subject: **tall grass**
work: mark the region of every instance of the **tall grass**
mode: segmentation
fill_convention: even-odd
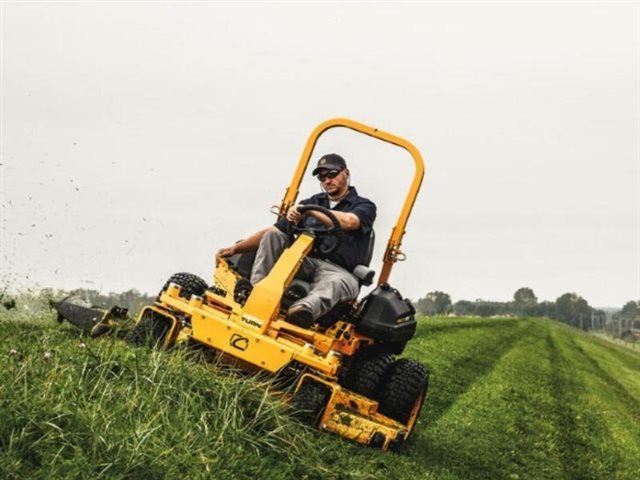
[[[307,475],[321,478],[327,473],[320,454],[311,443],[315,433],[306,430],[285,414],[286,406],[273,395],[269,381],[233,373],[215,374],[210,366],[196,361],[185,351],[162,352],[126,346],[118,340],[81,340],[71,329],[56,330],[39,322],[2,322],[0,389],[0,478],[176,478],[186,475],[190,478],[231,475],[248,478],[259,474],[276,462],[281,465],[272,477],[291,478]]]

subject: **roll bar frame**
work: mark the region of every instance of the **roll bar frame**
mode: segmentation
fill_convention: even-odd
[[[337,127],[344,127],[405,149],[413,159],[415,167],[415,173],[408,192],[396,223],[391,232],[383,258],[383,265],[377,284],[387,283],[392,268],[395,262],[404,260],[406,256],[400,249],[403,236],[406,232],[405,228],[422,183],[425,169],[421,154],[413,144],[403,138],[370,126],[345,118],[334,118],[319,124],[311,133],[307,141],[289,186],[287,188],[277,212],[279,218],[283,218],[288,210],[294,203],[299,193],[299,188],[308,166],[316,144],[320,136],[329,129]]]

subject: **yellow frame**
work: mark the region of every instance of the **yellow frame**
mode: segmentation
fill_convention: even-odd
[[[317,126],[309,136],[291,181],[285,192],[278,211],[279,218],[282,218],[294,203],[299,193],[299,188],[310,161],[314,149],[319,137],[330,128],[343,127],[359,132],[405,149],[412,156],[415,166],[414,176],[399,216],[391,232],[383,258],[383,266],[377,282],[379,285],[388,281],[393,264],[404,259],[405,255],[400,248],[406,225],[419,191],[424,175],[424,164],[421,154],[413,144],[402,138],[392,134],[346,118],[335,118],[326,121]]]

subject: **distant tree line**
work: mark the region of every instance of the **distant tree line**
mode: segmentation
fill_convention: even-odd
[[[584,330],[605,328],[606,320],[606,313],[602,310],[592,308],[585,299],[575,293],[565,293],[553,301],[545,301],[539,302],[532,289],[527,287],[522,287],[515,292],[512,301],[506,302],[490,301],[479,299],[474,301],[464,300],[459,300],[453,303],[449,294],[441,291],[433,291],[413,303],[419,313],[430,316],[435,315],[478,316],[482,317],[501,316],[542,316],[558,320],[562,322]],[[640,302],[634,301],[628,301],[618,313],[613,316],[613,321],[625,321],[629,324],[629,328],[640,327]]]

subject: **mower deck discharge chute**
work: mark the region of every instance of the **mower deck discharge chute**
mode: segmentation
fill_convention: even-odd
[[[249,372],[268,372],[276,376],[297,416],[306,423],[365,445],[386,450],[400,445],[415,429],[428,386],[428,372],[425,366],[411,359],[397,359],[415,333],[416,323],[412,304],[387,283],[393,264],[405,258],[400,247],[406,224],[423,179],[424,169],[421,155],[412,144],[401,138],[347,119],[333,119],[320,124],[309,137],[295,172],[278,210],[279,217],[283,218],[296,199],[302,179],[319,136],[329,128],[344,127],[403,148],[410,153],[415,165],[415,173],[402,209],[388,241],[376,287],[362,299],[338,305],[310,328],[303,328],[285,321],[287,308],[307,293],[308,285],[294,278],[306,255],[316,248],[320,237],[331,236],[339,243],[339,224],[330,211],[313,205],[306,210],[319,209],[333,220],[333,229],[291,232],[298,236],[284,252],[266,277],[252,287],[247,278],[253,259],[251,254],[237,255],[229,259],[217,258],[213,285],[190,273],[176,273],[166,282],[155,303],[142,309],[127,339],[138,344],[150,341],[163,349],[178,343],[193,342],[218,353],[223,360]],[[358,266],[354,272],[362,285],[371,285],[375,274],[365,266]]]
[[[111,332],[115,326],[119,326],[122,320],[127,319],[128,309],[120,306],[114,306],[108,310],[97,307],[90,307],[83,305],[76,299],[67,297],[55,305],[57,312],[57,320],[61,324],[65,319],[78,328],[85,334],[94,337],[101,336]]]

